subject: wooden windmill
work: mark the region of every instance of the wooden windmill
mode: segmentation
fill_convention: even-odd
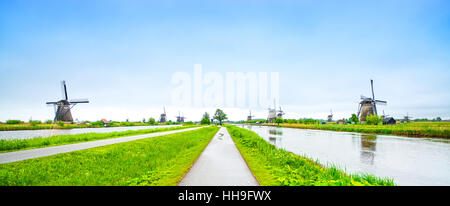
[[[164,114],[163,112],[160,116],[160,123],[164,123],[168,120],[167,119],[166,117],[167,117],[165,109],[165,106],[164,108]]]
[[[331,109],[330,111],[330,115],[327,116],[327,120],[328,122],[332,122],[333,120],[333,114]]]
[[[277,118],[281,118],[282,119],[284,114],[285,114],[281,108],[281,106],[280,106],[278,111],[277,112]]]
[[[250,109],[249,114],[247,117],[247,121],[251,121],[253,119],[251,118],[255,116],[252,116],[251,111]]]
[[[273,109],[269,107],[268,110],[268,119],[267,117],[268,123],[275,123],[276,117],[277,119],[277,113],[275,103],[275,99],[274,102],[274,107]]]
[[[372,98],[366,97],[362,95],[361,96],[361,102],[359,103],[358,110],[358,117],[359,115],[361,122],[366,121],[366,117],[370,115],[376,114],[377,116],[377,110],[376,106],[379,105],[386,105],[387,103],[387,101],[377,100],[375,99],[373,87],[373,80],[371,80],[371,84]]]
[[[179,123],[184,123],[185,119],[185,117],[181,114],[180,116],[180,111],[178,116],[176,116],[176,121]]]
[[[66,83],[65,81],[61,81],[62,93],[62,100],[60,100],[56,102],[48,102],[45,104],[50,105],[54,105],[55,111],[55,113],[54,122],[61,121],[71,123],[73,123],[73,118],[71,113],[71,109],[77,104],[82,103],[89,103],[88,99],[84,99],[68,100],[68,96]]]

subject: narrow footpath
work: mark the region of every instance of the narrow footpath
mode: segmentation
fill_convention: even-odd
[[[193,128],[162,132],[131,136],[115,138],[93,141],[72,144],[56,146],[25,150],[4,153],[0,153],[0,164],[4,163],[8,163],[30,159],[48,156],[75,151],[87,149],[97,147],[114,144],[137,140],[147,138],[160,136],[189,131],[199,129],[204,127],[197,127]]]
[[[234,143],[230,135],[225,127],[222,127],[216,134],[189,171],[179,183],[180,186],[259,186],[258,182],[253,175],[247,165]]]

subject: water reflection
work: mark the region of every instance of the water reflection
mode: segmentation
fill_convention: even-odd
[[[360,159],[362,163],[367,164],[373,165],[374,163],[375,156],[376,152],[376,142],[377,136],[375,135],[362,134],[360,138],[361,144]]]
[[[283,133],[281,128],[273,128],[269,129],[269,142],[276,146],[276,147],[281,148],[282,148],[282,137]]]

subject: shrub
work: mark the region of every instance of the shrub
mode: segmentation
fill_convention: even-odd
[[[35,125],[40,124],[43,123],[39,120],[30,120],[29,122],[31,126],[37,126]]]
[[[191,125],[195,124],[191,121],[187,121],[189,122],[184,122],[184,125]]]
[[[6,124],[20,124],[25,123],[23,121],[19,120],[8,120],[7,119]]]
[[[64,122],[60,120],[58,122],[57,120],[57,125],[61,126],[62,128],[64,126]]]
[[[371,115],[370,115],[366,117],[366,124],[371,125],[377,125],[383,121],[382,117],[379,116],[375,114]]]

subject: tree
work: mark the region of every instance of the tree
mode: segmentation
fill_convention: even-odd
[[[200,123],[203,124],[207,124],[207,125],[211,124],[210,117],[210,116],[206,111],[202,118]]]
[[[437,117],[436,120],[437,121],[442,121],[441,117]]]
[[[283,119],[281,118],[276,118],[275,122],[279,125],[281,123],[283,123]]]
[[[151,119],[150,117],[148,122],[150,125],[154,125],[156,123],[155,119],[151,117]]]
[[[222,125],[222,121],[227,119],[227,115],[220,109],[217,109],[213,118],[219,121],[219,124]]]
[[[358,123],[359,121],[359,119],[357,115],[356,114],[352,114],[351,118],[350,119],[351,122]]]

